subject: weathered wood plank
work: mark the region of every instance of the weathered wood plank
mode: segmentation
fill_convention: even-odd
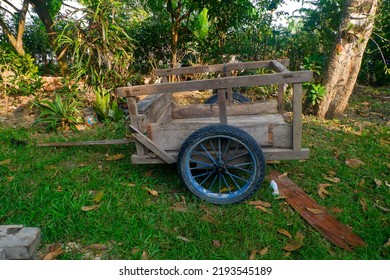
[[[293,133],[292,137],[293,141],[293,149],[296,150],[300,150],[301,148],[302,136],[302,84],[298,83],[300,84],[294,84],[293,87],[294,92],[293,93]]]
[[[189,74],[205,73],[210,72],[223,72],[225,67],[227,71],[238,70],[251,69],[266,68],[270,68],[271,61],[258,61],[254,62],[243,62],[211,65],[197,66],[176,68],[162,69],[158,69],[154,71],[154,74],[158,76],[182,75]],[[289,59],[284,59],[282,60],[277,61],[286,67],[289,67]]]
[[[278,178],[281,173],[275,171],[271,171],[270,178],[276,182],[278,186],[279,192],[282,196],[286,197],[286,201],[311,225],[322,234],[331,242],[335,245],[348,251],[352,251],[352,247],[362,247],[366,246],[366,243],[348,227],[342,224],[336,219],[328,213],[326,208],[320,205],[310,197],[300,188],[293,182],[288,177]],[[318,209],[323,213],[317,214],[313,213],[307,209]]]
[[[285,84],[279,84],[278,87],[277,105],[277,112],[282,115],[284,114],[284,100],[285,88]]]
[[[130,125],[130,127],[134,133],[132,134],[133,136],[138,142],[146,147],[156,155],[166,162],[167,164],[171,164],[177,161],[173,158],[161,148],[148,138],[136,129],[134,126]]]
[[[217,95],[218,93],[218,102],[220,122],[222,124],[228,124],[227,119],[226,99],[226,95],[225,90],[221,89],[219,89]]]
[[[98,140],[86,141],[66,142],[57,142],[41,143],[35,145],[38,147],[57,147],[84,146],[105,145],[112,145],[127,144],[134,141],[130,139],[114,139],[112,140]]]
[[[139,129],[141,125],[141,120],[138,114],[138,108],[136,98],[131,96],[126,98],[128,106],[130,119],[132,125],[137,129]],[[139,155],[143,155],[145,154],[145,150],[143,145],[138,142],[135,143],[137,154]]]
[[[231,87],[262,86],[263,85],[297,83],[306,82],[312,80],[313,74],[311,71],[296,71],[296,72],[268,74],[245,76],[231,77],[211,79],[195,81],[189,81],[173,83],[166,83],[149,85],[145,85],[126,87],[121,87],[117,89],[118,96],[122,97],[146,95],[161,93],[170,93],[188,91],[192,91],[212,89],[225,89]]]
[[[219,117],[219,105],[201,104],[192,104],[190,105],[173,105],[172,110],[172,118],[175,119],[201,118],[210,117]],[[270,101],[239,104],[227,104],[226,108],[227,110],[227,116],[251,115],[264,114],[272,114],[277,113],[277,102],[274,100],[270,100]]]

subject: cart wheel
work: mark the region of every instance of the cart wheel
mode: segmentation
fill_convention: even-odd
[[[190,191],[200,198],[215,204],[226,204],[242,202],[252,196],[260,187],[265,175],[265,160],[261,149],[251,135],[240,129],[229,125],[212,125],[200,129],[191,134],[184,142],[180,149],[177,162],[179,175],[181,179]]]
[[[241,94],[236,92],[233,92],[233,102],[236,103],[246,103],[251,101],[248,98]],[[214,94],[203,103],[205,104],[218,104],[218,95],[216,94]]]

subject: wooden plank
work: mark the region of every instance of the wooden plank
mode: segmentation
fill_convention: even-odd
[[[277,105],[277,112],[282,115],[284,114],[284,100],[285,88],[285,84],[279,84],[278,87]]]
[[[284,125],[278,124],[270,124],[270,129],[269,134],[272,135],[272,142],[271,142],[274,148],[291,148],[293,147],[292,138],[292,125],[288,124],[282,124]]]
[[[304,148],[299,151],[295,151],[291,149],[262,147],[262,149],[266,160],[291,160],[308,159],[310,154],[309,148],[308,150]]]
[[[118,139],[116,140],[106,140],[86,141],[66,142],[58,142],[40,143],[35,145],[38,147],[59,147],[80,146],[84,146],[105,145],[112,145],[127,144],[135,141],[133,141],[129,139]]]
[[[130,119],[131,123],[134,127],[138,129],[140,126],[140,122],[141,120],[138,114],[138,108],[136,98],[131,96],[126,98],[128,106]],[[145,154],[145,150],[143,145],[142,145],[138,142],[135,143],[137,154],[139,155],[143,155]]]
[[[158,69],[154,71],[154,74],[158,76],[182,75],[189,74],[205,73],[210,72],[223,72],[225,67],[227,71],[236,70],[252,69],[265,68],[270,68],[271,61],[256,61],[254,62],[243,62],[222,64],[210,65],[196,66],[176,68],[162,69]],[[289,67],[289,59],[283,59],[277,61],[286,67]]]
[[[161,148],[148,138],[136,129],[134,126],[130,125],[130,127],[134,133],[132,134],[135,139],[150,150],[151,151],[163,160],[168,164],[171,164],[177,161],[173,158]]]
[[[172,118],[175,119],[201,118],[210,117],[219,117],[219,105],[203,104],[192,104],[190,105],[173,105],[172,110]],[[251,115],[264,114],[272,114],[277,113],[277,103],[274,99],[269,101],[261,102],[253,102],[241,104],[227,104],[226,108],[227,110],[227,116]]]
[[[121,87],[117,89],[118,96],[122,97],[146,95],[161,93],[170,93],[188,91],[192,91],[212,89],[225,89],[231,87],[260,86],[264,85],[296,83],[306,82],[312,80],[313,75],[312,71],[297,71],[297,72],[266,74],[246,76],[231,77],[211,79],[195,81],[189,81],[173,83],[166,83],[149,85],[145,85],[126,87]]]
[[[163,150],[179,150],[182,144],[189,135],[195,131],[201,128],[209,125],[216,124],[220,122],[219,118],[198,118],[194,119],[181,119],[173,120],[169,123],[159,124],[150,124],[149,126],[148,135],[151,140],[160,146]],[[233,126],[241,128],[252,136],[256,140],[259,145],[263,147],[273,145],[269,141],[269,123],[283,125],[283,118],[278,115],[262,115],[260,116],[236,116],[228,118],[228,123]]]
[[[225,125],[228,124],[227,119],[226,101],[226,91],[222,89],[219,89],[218,92],[218,103],[219,111],[220,123]]]
[[[336,219],[328,213],[326,208],[320,205],[310,197],[300,188],[293,182],[288,177],[284,177],[280,179],[277,177],[282,174],[276,171],[271,171],[270,178],[277,183],[280,195],[286,197],[286,201],[311,225],[335,245],[348,251],[352,251],[352,247],[362,247],[366,246],[366,243],[348,227],[342,224]],[[313,213],[307,209],[318,209],[323,213],[317,214]]]
[[[298,83],[300,84],[294,84],[293,87],[293,133],[292,137],[293,141],[293,149],[296,150],[300,150],[301,148],[302,136],[302,84]]]

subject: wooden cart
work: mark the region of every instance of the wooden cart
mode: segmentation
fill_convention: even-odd
[[[179,175],[186,186],[197,196],[210,202],[218,204],[237,203],[249,198],[260,186],[265,174],[265,160],[276,160],[303,159],[309,157],[309,149],[301,149],[302,129],[302,83],[312,80],[312,71],[301,71],[293,72],[288,70],[288,60],[235,63],[156,70],[155,74],[162,77],[162,83],[158,84],[123,87],[117,89],[118,97],[125,97],[128,104],[132,133],[136,142],[136,152],[131,158],[133,164],[177,163]],[[235,102],[235,94],[232,88],[243,87],[272,85],[277,84],[279,89],[277,100],[262,102],[249,102],[243,103]],[[217,90],[218,102],[214,104],[202,104],[178,105],[173,102],[172,94],[177,92],[210,90]],[[284,90],[286,84],[291,84],[293,92],[293,112],[292,123],[286,123],[283,117],[284,105]],[[183,81],[172,83],[168,82],[170,76],[189,75],[219,71],[224,77],[211,79]],[[272,69],[276,73],[256,75],[231,76],[232,70],[237,71],[262,68]],[[137,103],[137,97],[145,95],[148,96]]]

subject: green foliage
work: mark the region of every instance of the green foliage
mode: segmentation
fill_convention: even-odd
[[[311,106],[315,106],[319,104],[323,99],[325,96],[326,90],[324,86],[320,84],[310,83],[304,85],[307,89],[306,94],[306,99],[307,103],[311,105]]]
[[[203,8],[203,9],[196,17],[193,32],[196,37],[201,40],[205,38],[208,34],[209,29],[208,14],[208,10],[207,8]]]
[[[61,99],[61,95],[57,93],[52,101],[49,100],[35,101],[32,103],[40,110],[40,114],[37,119],[34,123],[34,125],[41,123],[47,124],[46,125],[47,132],[48,131],[52,130],[56,132],[59,130],[69,130],[67,129],[77,130],[76,124],[83,122],[79,108],[83,104],[70,94]]]
[[[26,96],[31,95],[35,95],[36,92],[40,90],[43,84],[41,78],[38,74],[38,67],[36,66],[34,58],[29,54],[23,56],[18,54],[8,46],[4,45],[0,50],[0,89],[6,93],[6,95],[22,95]]]

